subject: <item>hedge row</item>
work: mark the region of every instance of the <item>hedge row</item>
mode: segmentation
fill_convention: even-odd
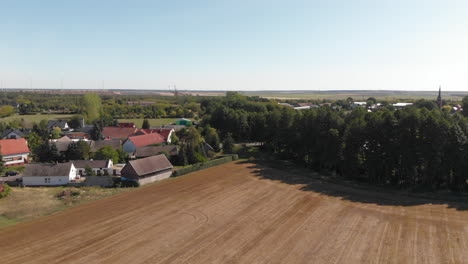
[[[183,168],[177,170],[173,172],[172,177],[175,177],[190,173],[204,169],[234,161],[238,159],[238,155],[237,154],[233,154],[231,155],[225,155],[224,157],[213,160],[203,163],[199,163]]]

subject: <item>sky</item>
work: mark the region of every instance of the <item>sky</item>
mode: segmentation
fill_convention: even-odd
[[[285,0],[173,0],[169,1],[149,0],[81,0],[77,1],[51,0],[0,0],[0,88],[167,89],[175,85],[180,90],[437,90],[440,84],[444,90],[468,91],[468,1],[464,0]]]

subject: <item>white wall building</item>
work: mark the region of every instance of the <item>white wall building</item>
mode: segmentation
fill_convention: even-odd
[[[66,163],[50,164],[31,164],[27,165],[22,177],[23,181],[23,185],[28,186],[50,186],[65,185],[74,180],[80,178],[76,174],[76,170],[74,166],[71,162]]]

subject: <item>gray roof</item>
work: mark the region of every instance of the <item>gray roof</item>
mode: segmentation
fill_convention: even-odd
[[[139,176],[143,176],[149,174],[157,172],[164,170],[173,168],[172,164],[169,161],[164,154],[159,154],[161,155],[153,156],[141,159],[129,161],[122,170],[121,174],[124,174],[126,166],[131,166]]]
[[[163,152],[165,152],[172,156],[178,155],[178,150],[176,145],[167,145],[163,146],[151,146],[137,147],[135,153],[136,158],[141,157],[147,157],[157,155]]]
[[[9,134],[13,132],[20,136],[21,137],[23,137],[27,135],[28,133],[29,135],[30,130],[26,129],[5,129],[1,137],[2,138],[6,137]]]
[[[60,129],[64,129],[66,124],[67,124],[67,121],[63,120],[49,120],[47,126],[48,129],[50,129],[56,126],[62,128]]]
[[[30,164],[26,165],[26,167],[24,171],[23,176],[68,176],[72,167],[73,164],[70,162],[66,163],[50,164]]]
[[[105,146],[110,146],[115,149],[119,149],[121,147],[122,143],[122,141],[118,139],[113,139],[111,140],[100,140],[92,141],[90,146],[92,152],[95,152],[101,148]]]
[[[76,168],[85,168],[89,166],[89,167],[94,168],[108,168],[110,163],[109,160],[73,160],[69,161],[72,162]]]

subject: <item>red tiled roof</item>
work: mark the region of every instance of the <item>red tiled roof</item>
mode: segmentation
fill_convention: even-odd
[[[118,126],[122,128],[124,127],[131,128],[135,128],[135,124],[131,122],[121,122],[117,124],[119,125]]]
[[[149,134],[136,136],[129,137],[129,139],[136,147],[149,146],[147,145],[157,144],[165,142],[164,138],[161,135],[157,133],[151,133],[153,134]]]
[[[143,131],[148,134],[154,133],[158,133],[159,134],[163,137],[165,141],[168,141],[169,136],[172,129],[173,128],[159,128],[155,129],[140,129],[140,131]]]
[[[30,153],[30,151],[28,147],[27,142],[24,138],[20,138],[18,139],[8,139],[0,140],[0,153],[5,156],[6,155],[11,155],[25,153]]]
[[[105,138],[116,139],[125,139],[137,132],[138,132],[138,129],[136,128],[130,128],[110,127],[104,127],[102,134],[103,134]]]

